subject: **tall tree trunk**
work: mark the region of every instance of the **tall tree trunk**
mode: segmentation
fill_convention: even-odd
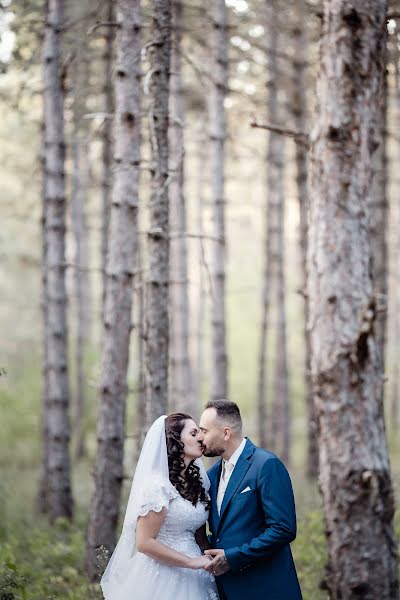
[[[271,322],[271,312],[273,272],[274,263],[273,258],[274,229],[272,227],[274,223],[272,214],[274,194],[278,193],[281,163],[280,159],[281,140],[278,134],[270,132],[268,137],[266,162],[267,168],[266,188],[267,188],[264,218],[264,272],[262,292],[262,307],[261,330],[258,369],[257,398],[257,409],[258,439],[261,447],[267,447],[267,428],[266,405],[268,375],[267,374],[267,364],[269,333]],[[267,54],[268,82],[267,121],[278,124],[276,75],[277,71],[277,56],[275,52]],[[274,22],[270,23],[273,17],[267,9],[267,20],[269,45],[275,49],[278,40],[277,36],[278,32]]]
[[[86,100],[88,93],[87,85],[89,72],[88,55],[88,47],[85,22],[81,20],[87,10],[87,5],[79,0],[74,0],[71,17],[78,24],[74,31],[74,37],[75,59],[73,65],[73,101],[72,162],[71,225],[74,242],[74,253],[73,257],[74,271],[74,296],[76,311],[75,360],[76,372],[75,409],[75,425],[74,430],[76,442],[76,458],[82,458],[85,453],[84,430],[85,386],[84,363],[85,354],[84,349],[89,330],[90,303],[88,273],[88,231],[86,211],[88,200],[88,132],[84,117],[87,111]]]
[[[310,227],[308,264],[309,272],[310,324],[312,355],[312,374],[319,425],[320,484],[323,498],[329,560],[325,584],[331,599],[393,600],[398,598],[397,550],[393,527],[394,501],[383,415],[383,375],[380,347],[375,330],[377,314],[370,267],[371,256],[369,209],[373,195],[374,158],[383,143],[381,121],[386,41],[386,0],[328,0],[324,3],[323,32],[317,88],[318,105],[310,161]]]
[[[103,58],[104,82],[103,94],[104,110],[105,115],[102,130],[102,224],[101,246],[102,266],[102,281],[103,285],[102,300],[102,315],[104,320],[104,313],[106,290],[106,275],[107,253],[111,204],[112,176],[112,121],[111,116],[114,112],[114,102],[112,80],[113,48],[114,40],[114,29],[110,26],[105,27]],[[109,23],[114,22],[114,0],[108,0],[106,10],[106,19]]]
[[[290,451],[290,418],[287,347],[285,295],[285,248],[284,229],[285,213],[284,209],[285,195],[283,183],[285,175],[284,163],[285,159],[284,149],[285,145],[281,137],[275,160],[279,175],[276,192],[271,199],[271,211],[268,218],[273,221],[268,229],[276,245],[272,249],[271,262],[276,260],[276,309],[277,315],[275,340],[276,340],[274,369],[273,376],[273,393],[271,401],[271,430],[270,445],[285,463],[289,463]]]
[[[398,358],[398,341],[400,338],[400,234],[400,208],[398,205],[395,212],[397,237],[395,251],[395,267],[394,265],[395,275],[393,285],[394,298],[393,301],[393,313],[391,325],[394,345],[396,354],[394,358],[393,369],[391,380],[390,395],[390,406],[388,405],[390,412],[390,418],[389,422],[391,431],[397,434],[399,425],[400,409],[400,391],[399,387],[400,377],[400,366]]]
[[[195,291],[196,296],[196,300],[195,304],[196,310],[194,337],[195,349],[194,353],[195,357],[195,367],[192,380],[193,384],[192,396],[197,399],[197,405],[193,414],[194,418],[198,417],[199,410],[200,406],[199,402],[202,396],[203,379],[205,370],[204,365],[205,356],[204,339],[205,314],[206,300],[205,264],[205,246],[203,237],[204,233],[204,216],[206,179],[207,167],[207,147],[203,127],[199,133],[198,150],[198,167],[196,170],[197,187],[196,200],[196,231],[199,237],[197,241],[197,252],[198,276],[197,287]]]
[[[393,344],[395,351],[390,391],[390,427],[392,431],[397,433],[400,419],[400,391],[399,387],[400,379],[400,366],[397,351],[397,344],[400,337],[400,204],[397,199],[399,186],[398,181],[396,182],[395,203],[393,210],[395,222],[395,238],[394,265],[393,269],[394,273],[393,282],[393,289],[392,316],[389,330],[392,334]],[[395,121],[398,127],[400,123],[400,84],[399,59],[396,52],[394,60],[395,66],[395,84],[393,92],[394,96],[394,109]],[[396,158],[400,158],[400,142],[396,141]]]
[[[190,411],[192,406],[189,348],[189,310],[186,223],[186,205],[184,191],[184,129],[185,117],[181,67],[181,44],[183,21],[183,12],[181,0],[173,0],[172,5],[173,38],[171,64],[171,94],[170,98],[171,114],[169,137],[170,147],[171,164],[173,171],[170,187],[170,230],[171,234],[170,257],[170,349],[171,371],[171,401],[174,409]]]
[[[58,517],[71,518],[73,513],[69,448],[70,435],[67,336],[67,300],[65,282],[65,175],[64,171],[65,151],[64,128],[64,93],[61,72],[61,34],[64,17],[64,0],[49,0],[47,7],[43,52],[44,102],[44,250],[43,255],[46,262],[44,266],[45,333],[44,356],[44,431],[48,433],[44,441],[43,467],[46,501],[52,522]]]
[[[117,5],[117,59],[115,83],[116,110],[115,119],[115,157],[114,168],[115,174],[113,187],[106,278],[106,299],[104,315],[104,323],[97,437],[97,452],[95,470],[95,490],[92,500],[87,534],[86,565],[89,578],[95,581],[99,575],[96,560],[97,550],[103,545],[110,553],[115,546],[123,470],[125,427],[125,409],[127,390],[127,372],[129,356],[133,289],[136,265],[138,196],[139,189],[141,71],[140,67],[141,47],[141,27],[140,0],[118,0]]]
[[[285,297],[284,264],[284,141],[282,136],[271,131],[268,138],[266,163],[267,167],[267,186],[265,216],[265,259],[262,299],[262,313],[257,398],[259,443],[264,447],[267,443],[267,428],[269,435],[269,445],[287,461],[289,454],[289,408]],[[280,109],[277,96],[279,69],[277,52],[269,52],[267,56],[268,83],[267,117],[269,122],[279,124],[284,116]],[[273,377],[273,392],[271,401],[269,427],[266,422],[267,372],[268,346],[272,331],[272,317],[274,311],[276,315],[276,325],[274,333],[276,342],[276,347]],[[266,4],[266,22],[269,45],[276,49],[280,43],[277,24],[278,14],[278,5],[276,0]]]
[[[299,204],[300,224],[300,243],[302,274],[302,288],[304,300],[304,336],[305,348],[304,377],[308,432],[307,439],[307,475],[312,478],[318,475],[318,457],[317,424],[311,384],[310,361],[311,352],[309,331],[307,326],[309,315],[309,303],[307,293],[307,260],[308,238],[308,212],[309,208],[307,182],[307,150],[304,144],[296,143],[295,153],[296,165],[296,184]],[[304,0],[298,0],[294,7],[294,15],[295,23],[292,34],[294,45],[293,78],[293,96],[292,103],[293,107],[294,127],[298,132],[306,132],[307,124],[306,90],[307,86],[306,77],[307,41],[306,26],[307,12]]]
[[[49,336],[48,309],[47,274],[47,225],[46,220],[47,208],[45,200],[46,179],[45,168],[46,163],[45,158],[45,141],[43,135],[42,142],[41,158],[42,168],[42,196],[43,200],[42,205],[41,227],[42,243],[41,268],[41,278],[42,282],[41,297],[43,356],[43,365],[42,369],[43,383],[41,414],[41,430],[42,458],[37,495],[35,501],[35,507],[38,512],[45,514],[49,512],[49,484],[48,477],[49,473],[48,464],[48,419],[49,415],[48,404],[49,397],[48,386],[48,378],[46,372],[46,362],[48,354],[47,343]]]
[[[227,60],[227,11],[224,0],[212,0],[210,7],[212,22],[211,45],[211,74],[212,82],[209,95],[210,163],[211,188],[213,211],[213,253],[211,265],[212,291],[212,370],[211,395],[213,399],[226,398],[228,393],[226,335],[225,292],[225,208],[224,185],[224,147],[226,135],[226,122],[224,104],[226,94],[228,69]]]
[[[138,382],[135,429],[135,437],[134,459],[138,459],[144,440],[147,429],[146,418],[146,390],[144,346],[145,342],[145,296],[143,270],[143,256],[141,239],[138,240],[138,274],[137,297],[138,301],[137,312],[137,333],[138,371],[137,376]]]
[[[372,277],[377,306],[376,327],[376,336],[382,358],[383,366],[385,362],[386,331],[387,317],[387,250],[386,239],[388,208],[386,189],[387,173],[386,144],[387,85],[386,69],[385,65],[383,87],[383,93],[380,98],[379,125],[381,131],[382,143],[373,158],[373,177],[372,182],[373,192],[369,198],[370,205],[369,212],[372,268]]]
[[[169,291],[169,186],[170,182],[168,161],[169,155],[168,133],[169,115],[169,83],[171,52],[171,0],[153,0],[153,34],[155,43],[152,48],[152,56],[150,134],[152,153],[152,191],[150,205],[150,229],[147,236],[149,264],[146,285],[146,302],[145,353],[146,375],[147,423],[151,423],[159,416],[168,412],[169,323],[168,313]]]

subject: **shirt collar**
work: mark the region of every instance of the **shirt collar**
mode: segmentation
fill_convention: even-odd
[[[242,442],[229,459],[230,460],[223,459],[226,464],[229,463],[234,466],[235,466],[239,458],[243,451],[246,444],[247,439],[243,438]]]

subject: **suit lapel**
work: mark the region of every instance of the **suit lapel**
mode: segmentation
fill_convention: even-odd
[[[221,522],[225,511],[232,497],[236,491],[245,475],[251,464],[251,458],[254,452],[255,447],[251,441],[248,438],[245,447],[236,464],[231,476],[226,490],[224,496],[219,517],[219,522],[218,527]]]

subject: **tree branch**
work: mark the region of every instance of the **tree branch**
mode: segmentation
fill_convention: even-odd
[[[310,144],[309,137],[307,133],[285,128],[275,125],[267,123],[258,123],[256,119],[253,119],[249,125],[253,128],[258,128],[265,129],[272,132],[292,138],[295,142],[300,144],[304,146],[309,150]]]
[[[88,29],[87,34],[88,35],[90,35],[94,33],[98,28],[103,27],[117,27],[120,25],[117,21],[113,22],[112,21],[108,22],[103,21],[105,22],[98,22]]]

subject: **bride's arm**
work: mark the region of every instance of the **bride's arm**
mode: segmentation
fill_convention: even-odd
[[[209,557],[202,556],[197,558],[192,558],[185,555],[170,548],[156,539],[164,519],[167,513],[167,509],[163,508],[160,512],[151,511],[145,516],[138,518],[136,530],[136,547],[138,551],[158,561],[170,566],[183,567],[193,569],[200,569],[209,563]]]
[[[203,525],[203,526],[196,531],[195,536],[196,541],[198,545],[202,551],[203,552],[208,549],[212,549],[208,538],[206,532],[206,524]]]

